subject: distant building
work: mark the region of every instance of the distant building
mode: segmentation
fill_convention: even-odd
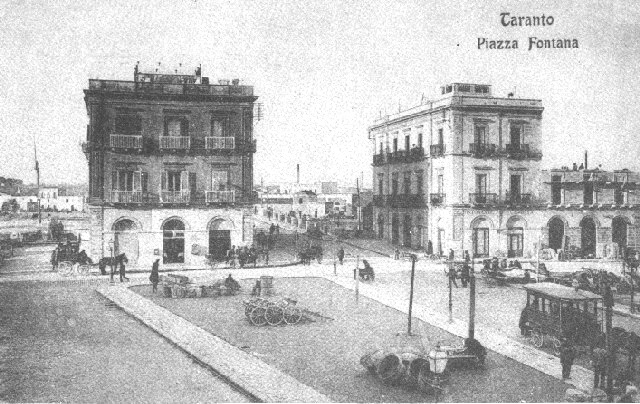
[[[238,80],[221,80],[215,85],[197,69],[195,74],[165,74],[140,72],[136,66],[133,81],[89,80],[89,86],[84,92],[89,121],[87,140],[84,148],[89,164],[89,210],[91,214],[91,255],[95,258],[125,252],[132,263],[150,267],[155,258],[160,258],[164,264],[182,267],[201,263],[207,254],[222,258],[230,246],[250,245],[252,241],[252,213],[253,155],[257,148],[253,135],[253,108],[256,97],[251,86],[240,85]]]
[[[374,194],[374,228],[378,236],[394,244],[424,249],[431,240],[434,253],[445,254],[452,248],[459,258],[465,250],[478,257],[504,256],[511,257],[531,257],[539,247],[565,251],[581,257],[599,257],[616,255],[615,250],[638,246],[637,228],[640,217],[640,197],[634,192],[640,188],[640,176],[625,170],[610,172],[587,168],[587,161],[580,167],[542,172],[540,167],[542,141],[541,128],[543,107],[541,100],[493,97],[490,85],[454,83],[442,87],[442,98],[377,120],[369,129],[369,138],[374,145],[373,166]]]

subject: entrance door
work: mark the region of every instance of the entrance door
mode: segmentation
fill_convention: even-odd
[[[553,249],[557,251],[563,249],[564,229],[564,222],[559,218],[555,217],[549,221],[549,248]]]
[[[443,229],[438,229],[437,238],[437,251],[439,256],[443,256],[444,254],[443,247],[443,243],[445,235],[445,230]]]
[[[231,243],[230,230],[209,230],[209,253],[213,258],[218,260],[226,258],[226,252],[231,248]]]
[[[381,239],[385,238],[384,237],[384,218],[381,214],[378,218],[378,237]]]
[[[409,215],[405,215],[404,219],[403,228],[403,232],[404,246],[407,247],[411,247],[412,243],[411,236],[411,216]]]
[[[394,214],[392,220],[392,244],[396,245],[397,244],[399,243],[399,220],[397,214]]]
[[[473,231],[473,251],[475,257],[489,257],[489,228],[474,228]]]
[[[139,256],[139,249],[137,227],[133,221],[127,219],[123,219],[115,223],[113,227],[114,233],[114,256],[125,253],[130,265],[135,265]]]
[[[507,255],[509,258],[516,257],[523,257],[523,229],[519,228],[513,228],[508,235],[508,250]]]
[[[627,243],[627,223],[624,218],[620,217],[615,217],[612,221],[612,242],[617,243],[619,247],[620,253],[624,253],[626,249]]]
[[[587,217],[582,220],[580,224],[581,230],[581,239],[582,253],[583,257],[595,257],[596,249],[596,227],[593,219]]]
[[[177,219],[171,219],[163,225],[163,264],[178,263],[185,263],[185,255],[184,257],[185,247],[184,232],[185,228],[183,222]]]

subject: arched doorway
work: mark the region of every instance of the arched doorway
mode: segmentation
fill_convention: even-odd
[[[624,255],[627,245],[628,225],[627,218],[620,216],[616,216],[612,221],[612,242],[618,244],[619,249],[620,253]]]
[[[474,220],[472,232],[472,243],[473,253],[474,257],[489,257],[489,233],[490,225],[489,221],[484,218],[479,218]]]
[[[392,244],[396,245],[397,244],[399,243],[399,219],[397,214],[393,214],[392,219]]]
[[[403,245],[406,247],[411,247],[412,243],[411,232],[412,234],[412,222],[411,215],[409,214],[405,214],[403,222]]]
[[[556,250],[562,250],[564,247],[564,243],[565,223],[561,218],[557,217],[553,217],[548,223],[549,239],[549,248]]]
[[[379,214],[378,219],[378,238],[383,239],[384,237],[384,216],[381,214]]]
[[[509,218],[507,222],[507,257],[512,258],[519,257],[523,257],[524,234],[524,230],[526,227],[526,222],[520,216],[514,216]]]
[[[130,265],[136,264],[139,256],[139,252],[138,231],[140,230],[135,222],[129,219],[120,219],[113,224],[112,229],[114,232],[114,257],[125,252]]]
[[[591,217],[584,217],[580,223],[581,231],[581,240],[582,256],[586,258],[591,257],[595,257],[596,253],[596,225],[594,221]]]
[[[184,263],[185,241],[185,224],[179,219],[171,219],[164,223],[162,228],[163,232],[163,264],[178,263]]]
[[[234,227],[232,222],[222,219],[213,219],[209,225],[209,254],[215,259],[224,259],[228,250],[231,248],[231,231]]]

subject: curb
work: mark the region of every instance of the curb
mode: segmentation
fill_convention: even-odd
[[[125,287],[103,285],[97,288],[97,292],[162,336],[213,370],[242,391],[262,402],[329,402],[329,398],[250,354],[209,333],[201,328],[159,306]]]

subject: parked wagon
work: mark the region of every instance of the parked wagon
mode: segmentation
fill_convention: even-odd
[[[602,332],[602,320],[599,316],[599,306],[602,297],[592,292],[580,290],[553,283],[541,283],[523,286],[527,292],[526,306],[522,311],[519,325],[523,335],[529,335],[534,346],[541,348],[546,340],[551,342],[555,354],[560,355],[561,338],[565,337],[577,346],[593,346]]]
[[[278,300],[273,300],[257,297],[243,303],[245,307],[245,315],[251,324],[256,326],[288,324],[287,325],[297,324],[303,318],[303,310],[296,306],[297,301],[287,298],[283,298]]]

